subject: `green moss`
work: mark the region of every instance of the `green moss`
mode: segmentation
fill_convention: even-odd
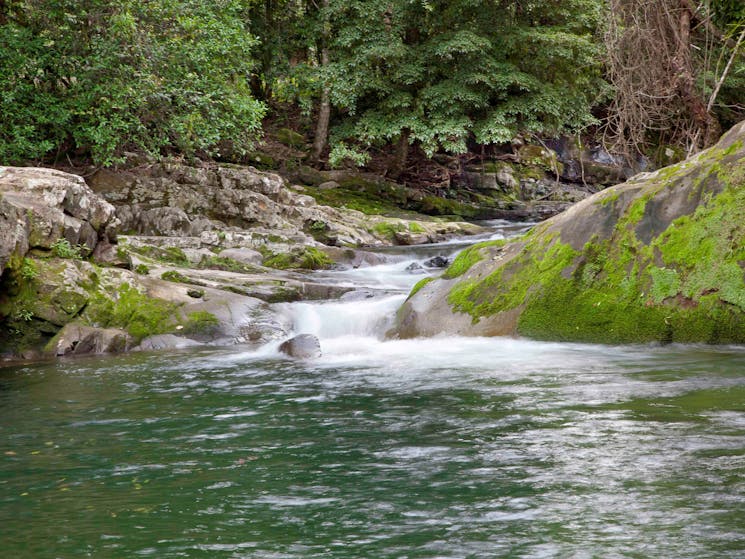
[[[649,272],[652,279],[651,293],[650,294],[654,302],[658,304],[668,298],[676,296],[680,290],[680,278],[676,270],[666,268],[650,267]]]
[[[425,229],[418,223],[414,222],[409,222],[408,227],[409,232],[420,234],[418,233],[424,233]]]
[[[186,255],[182,249],[178,247],[168,247],[164,248],[150,245],[144,245],[135,247],[130,246],[129,250],[135,253],[160,262],[174,264],[182,266],[189,266],[189,261]]]
[[[256,273],[261,271],[260,268],[239,262],[231,258],[216,256],[203,257],[198,266],[198,268],[207,269],[213,269],[229,271],[241,273]]]
[[[153,335],[171,332],[180,324],[177,315],[177,305],[166,301],[150,297],[125,283],[119,287],[113,298],[108,297],[102,293],[98,293],[92,297],[84,313],[84,318],[91,326],[120,328],[125,330],[138,342],[144,338]]]
[[[220,320],[214,315],[206,311],[198,311],[188,314],[181,333],[188,335],[207,336],[213,336],[218,333],[220,326]]]
[[[263,297],[266,302],[273,303],[294,302],[302,299],[302,295],[297,287],[279,287],[268,295]]]
[[[561,273],[570,265],[577,254],[571,247],[552,237],[547,237],[529,243],[521,255],[497,269],[483,279],[470,281],[465,279],[454,286],[448,297],[448,301],[456,310],[470,314],[476,322],[482,317],[517,308],[525,303],[530,293],[548,286],[554,282],[561,281]]]
[[[134,267],[134,272],[141,275],[148,275],[149,271],[149,267],[147,265],[140,263]]]
[[[452,279],[460,276],[467,272],[472,266],[483,259],[481,249],[490,246],[501,246],[506,243],[503,240],[489,241],[474,245],[461,251],[450,265],[441,276],[445,279]]]
[[[180,283],[184,283],[188,284],[192,282],[188,277],[175,270],[169,270],[161,274],[161,279],[172,282]]]
[[[423,213],[431,215],[450,216],[459,216],[465,218],[475,218],[479,216],[479,210],[475,207],[452,199],[448,199],[436,196],[424,196],[418,203],[415,208]]]
[[[722,150],[706,153],[695,170],[680,165],[659,174],[646,187],[645,194],[632,203],[618,221],[610,239],[594,238],[577,252],[540,230],[532,236],[522,253],[481,280],[463,279],[453,287],[448,299],[455,310],[469,313],[474,319],[521,307],[517,331],[523,335],[543,339],[615,343],[646,342],[682,342],[745,343],[745,187],[745,173],[740,166],[722,164]],[[702,188],[709,193],[693,214],[676,219],[664,232],[645,244],[636,235],[637,224],[646,216],[649,201],[665,189],[682,185],[691,190]],[[476,255],[464,253],[462,268],[469,269],[469,260],[477,260]]]
[[[279,142],[287,146],[297,148],[301,148],[305,146],[305,137],[297,132],[288,128],[282,128],[277,131],[276,136]]]
[[[384,221],[375,224],[370,230],[370,231],[378,236],[391,240],[395,240],[396,233],[404,231],[406,228],[403,223],[397,222],[391,222]]]
[[[425,277],[416,283],[409,294],[407,300],[414,296],[418,292],[429,283],[430,283],[436,279],[432,277]]]
[[[24,268],[28,266],[27,260],[17,255],[11,255],[0,281],[0,351],[20,351],[36,347],[43,342],[43,334],[40,330],[41,322],[34,320],[36,303],[38,298],[37,293],[36,276],[28,277],[23,272]]]
[[[314,270],[327,268],[334,263],[325,253],[314,247],[304,247],[304,248],[286,253],[276,254],[268,253],[263,262],[265,266],[277,269],[303,269]]]
[[[394,216],[402,213],[402,209],[396,204],[389,199],[364,191],[362,192],[343,187],[329,190],[308,189],[308,193],[314,197],[319,204],[335,207],[344,207],[362,212],[367,215],[387,215]]]
[[[614,203],[620,198],[621,190],[616,190],[612,192],[607,192],[600,198],[594,203],[604,206],[610,205]]]

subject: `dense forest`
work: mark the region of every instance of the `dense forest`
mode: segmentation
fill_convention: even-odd
[[[0,5],[0,163],[54,163],[81,158],[103,167],[120,162],[127,151],[243,162],[261,137],[280,127],[295,129],[312,145],[307,158],[316,166],[365,165],[372,155],[384,158],[387,174],[396,178],[412,155],[459,154],[509,143],[518,136],[590,135],[615,152],[632,158],[668,146],[682,156],[713,144],[721,130],[745,117],[745,6],[738,0],[522,0],[518,1],[438,0],[7,0]]]

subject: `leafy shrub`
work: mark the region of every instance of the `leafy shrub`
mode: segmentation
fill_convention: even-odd
[[[155,0],[151,2],[117,2],[102,0],[81,5],[68,1],[16,2],[4,7],[0,25],[0,123],[0,161],[15,162],[41,158],[59,148],[90,154],[96,163],[106,165],[120,161],[124,150],[135,148],[154,154],[175,149],[190,155],[201,153],[217,155],[226,150],[239,155],[247,152],[258,135],[266,107],[252,97],[244,77],[250,75],[254,64],[249,54],[257,41],[246,28],[245,5],[241,0],[227,0],[216,3],[175,0]]]
[[[24,279],[28,281],[35,279],[38,275],[38,270],[34,261],[28,258],[24,258],[21,266],[19,272],[20,276]]]
[[[79,245],[73,245],[66,239],[63,238],[59,239],[51,246],[52,252],[56,257],[67,259],[82,259],[81,246]]]

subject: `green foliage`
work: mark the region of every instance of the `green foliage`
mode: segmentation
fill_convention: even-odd
[[[85,317],[92,326],[119,328],[126,330],[137,342],[148,336],[165,333],[173,331],[178,324],[176,305],[160,299],[151,298],[125,283],[119,287],[113,300],[100,293],[96,294],[91,299],[85,312]]]
[[[319,70],[321,80],[331,84],[334,104],[347,111],[351,117],[335,129],[337,152],[340,140],[351,139],[364,146],[404,140],[420,144],[429,155],[440,149],[456,153],[466,152],[466,140],[472,135],[478,143],[507,143],[520,131],[553,133],[582,127],[595,121],[588,111],[604,86],[600,77],[599,50],[592,36],[600,19],[603,3],[596,0],[572,0],[568,2],[534,1],[525,6],[517,2],[456,1],[412,2],[401,0],[356,0],[330,3],[330,20],[333,31],[332,64]]]
[[[28,258],[24,258],[22,262],[21,266],[18,272],[21,278],[27,281],[31,281],[38,277],[38,270],[35,262]]]
[[[329,155],[329,165],[333,168],[341,168],[350,163],[355,166],[364,166],[369,160],[369,154],[342,143],[337,143],[332,149]]]
[[[74,247],[66,238],[60,238],[51,246],[52,252],[56,257],[67,259],[74,259],[79,260],[83,258],[81,250],[82,247],[78,245]]]
[[[218,332],[220,325],[219,319],[214,315],[206,311],[196,311],[187,315],[186,320],[181,331],[182,334],[204,336],[213,336]]]
[[[247,87],[252,65],[250,53],[256,42],[246,27],[246,15],[243,0],[225,0],[218,2],[175,0],[124,0],[116,3],[109,0],[43,0],[39,2],[15,2],[4,8],[0,26],[0,120],[5,124],[0,132],[0,162],[16,162],[40,158],[56,150],[89,153],[98,164],[110,164],[120,160],[124,150],[135,148],[154,154],[173,149],[189,155],[199,153],[219,155],[226,151],[244,154],[257,136],[265,106],[253,99]]]
[[[134,267],[134,272],[141,275],[148,275],[149,273],[149,268],[147,265],[140,263]]]

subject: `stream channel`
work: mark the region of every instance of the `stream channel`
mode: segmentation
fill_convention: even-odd
[[[612,346],[550,343],[508,338],[441,338],[385,341],[383,335],[410,287],[423,276],[406,270],[410,263],[461,249],[456,242],[395,253],[386,265],[316,274],[325,281],[354,286],[358,292],[333,302],[286,304],[281,310],[293,320],[295,331],[319,336],[324,356],[311,361],[294,361],[278,354],[278,342],[252,351],[239,347],[78,359],[0,369],[0,557],[24,559],[59,558],[358,559],[449,558],[745,558],[745,347],[675,346]],[[521,226],[493,222],[493,237],[514,234]]]

